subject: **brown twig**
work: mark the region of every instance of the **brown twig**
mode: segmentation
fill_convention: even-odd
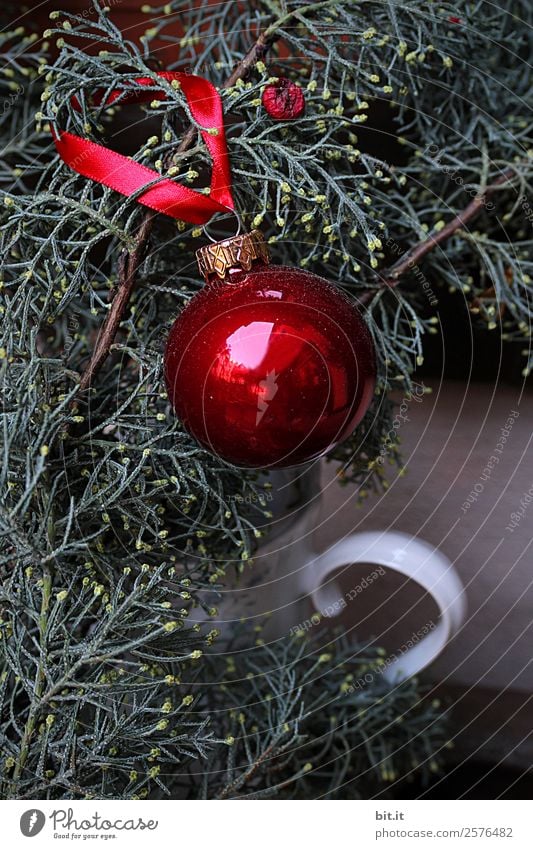
[[[268,746],[248,768],[245,773],[221,789],[217,795],[217,800],[227,799],[234,790],[241,789],[243,785],[253,777],[257,771],[270,756],[274,749],[275,743],[271,742]]]
[[[428,237],[407,250],[392,266],[380,273],[380,282],[379,289],[386,288],[393,288],[398,285],[401,277],[418,265],[423,258],[438,245],[444,242],[477,216],[484,207],[488,198],[500,187],[512,179],[516,173],[515,169],[509,167],[492,183],[488,186],[468,204],[464,210],[457,215],[444,227],[440,231],[431,233]],[[373,289],[363,293],[359,298],[360,303],[366,303],[371,300],[377,290]]]
[[[146,247],[152,231],[157,212],[149,209],[143,218],[136,236],[135,247],[131,250],[124,250],[119,258],[118,279],[112,298],[109,311],[103,323],[90,359],[81,376],[79,391],[90,389],[97,374],[108,357],[136,281],[137,273],[145,255]],[[259,36],[254,44],[235,68],[221,88],[229,88],[239,80],[245,78],[255,64],[262,59],[278,36],[265,30]],[[177,150],[171,154],[169,158],[186,151],[194,141],[197,131],[196,127],[191,125],[185,134]]]
[[[119,259],[118,284],[114,292],[109,311],[102,325],[89,361],[81,376],[79,390],[84,391],[91,386],[94,378],[102,366],[107,357],[121,321],[135,282],[137,272],[144,254],[144,250],[150,235],[156,213],[150,209],[144,216],[137,235],[135,248],[131,252],[124,250]]]

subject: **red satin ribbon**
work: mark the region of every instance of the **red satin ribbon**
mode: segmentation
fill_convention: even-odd
[[[212,169],[210,194],[206,195],[166,178],[162,179],[158,172],[96,143],[66,131],[53,131],[54,142],[60,157],[71,169],[124,195],[129,196],[140,191],[154,181],[159,180],[136,198],[138,202],[166,215],[195,224],[206,224],[214,214],[235,209],[231,189],[231,174],[220,95],[212,84],[202,77],[178,72],[158,72],[153,76],[170,81],[177,79],[187,100],[192,116],[205,129],[200,132],[212,158]],[[121,102],[142,102],[156,98],[165,100],[166,92],[152,91],[129,92],[124,98],[124,92],[115,89],[106,99],[104,105],[110,105],[122,96]],[[142,77],[134,81],[141,86],[154,86],[154,78]],[[217,135],[211,135],[206,129],[217,129]],[[73,104],[79,109],[79,102],[74,98]]]

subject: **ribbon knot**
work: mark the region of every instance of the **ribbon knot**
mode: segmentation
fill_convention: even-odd
[[[212,159],[210,193],[206,194],[160,176],[158,172],[104,146],[66,131],[53,131],[54,142],[60,158],[77,173],[129,197],[140,192],[136,199],[140,203],[168,216],[195,224],[206,224],[214,214],[235,209],[231,188],[231,171],[226,139],[221,98],[215,87],[205,78],[180,72],[156,72],[155,77],[169,81],[178,80],[194,119],[202,128],[200,133]],[[129,102],[144,102],[155,98],[166,99],[166,92],[142,91],[127,94],[123,100]],[[135,81],[139,86],[153,87],[155,79],[150,77],[139,77]],[[105,105],[110,105],[123,95],[123,91],[115,90],[105,99]],[[74,107],[80,108],[78,101],[73,99]]]

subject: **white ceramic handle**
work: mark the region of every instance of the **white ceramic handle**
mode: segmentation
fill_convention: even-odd
[[[313,583],[307,589],[317,610],[324,612],[333,608],[336,616],[340,611],[339,598],[341,594],[335,581],[326,579],[341,566],[363,564],[370,566],[375,565],[394,570],[417,582],[433,597],[439,609],[440,614],[438,623],[410,647],[398,654],[393,654],[387,659],[383,674],[390,683],[398,683],[417,673],[430,664],[439,654],[464,621],[466,610],[465,592],[460,579],[453,565],[443,553],[425,541],[396,531],[372,531],[353,534],[336,543],[314,560],[307,574],[307,580]]]

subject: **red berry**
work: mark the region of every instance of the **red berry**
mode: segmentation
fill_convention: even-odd
[[[265,87],[262,98],[262,103],[267,113],[275,120],[293,120],[298,118],[305,112],[305,100],[303,91],[299,85],[286,78],[280,78],[276,83],[270,84]]]
[[[462,23],[462,19],[458,17],[452,16],[448,18],[449,22],[456,24],[458,24]]]

